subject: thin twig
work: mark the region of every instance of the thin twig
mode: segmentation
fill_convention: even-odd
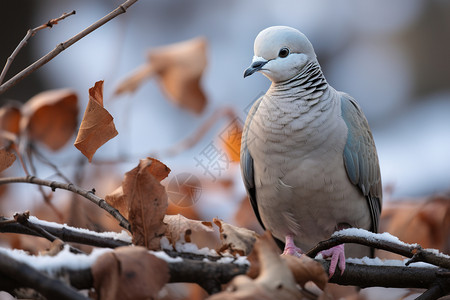
[[[89,230],[82,232],[74,228],[67,225],[61,225],[61,228],[39,224],[40,227],[49,233],[67,243],[75,243],[99,247],[114,248],[122,246],[128,246],[132,244],[118,239],[100,236],[94,232],[89,234]],[[39,234],[27,227],[17,222],[13,219],[9,219],[0,217],[0,232],[5,233],[13,233],[24,234],[34,236],[40,236]],[[35,223],[29,220],[29,223],[35,224]]]
[[[26,177],[18,177],[0,178],[0,185],[4,184],[13,183],[29,183],[44,186],[49,186],[54,192],[57,188],[70,191],[78,194],[84,197],[97,205],[106,211],[111,215],[117,220],[119,221],[119,225],[131,232],[131,227],[127,219],[122,216],[118,210],[111,206],[103,199],[95,195],[93,191],[88,191],[72,184],[68,184],[59,182],[41,179],[33,176],[28,176]]]
[[[52,195],[46,193],[41,185],[39,185],[38,188],[43,198],[45,204],[50,207],[50,208],[56,215],[59,221],[61,222],[65,219],[63,215],[52,202]],[[37,170],[34,164],[33,160],[33,156],[31,143],[28,143],[26,149],[26,156],[28,159],[32,174],[37,177]]]
[[[56,46],[56,48],[51,51],[29,66],[4,83],[0,87],[0,94],[3,94],[7,90],[32,73],[41,67],[72,45],[81,39],[108,22],[119,15],[126,12],[129,7],[134,4],[138,0],[127,0],[117,8],[107,15],[71,38],[64,42]]]
[[[29,217],[29,211],[27,211],[23,213],[17,213],[14,215],[14,219],[20,224],[28,228],[37,234],[37,235],[45,238],[51,242],[53,242],[59,238],[50,233],[39,225],[31,222],[30,223],[28,219]],[[74,253],[78,254],[83,253],[82,251],[69,245],[69,248],[72,253]]]
[[[52,19],[48,21],[48,22],[37,27],[33,29],[29,29],[26,34],[25,36],[13,52],[10,57],[9,56],[0,76],[0,84],[3,83],[5,77],[12,63],[20,51],[27,43],[30,38],[34,36],[37,32],[37,31],[41,30],[45,28],[52,28],[54,24],[55,25],[60,21],[72,15],[76,14],[76,13],[75,9],[73,11],[69,13],[65,13],[58,18]]]

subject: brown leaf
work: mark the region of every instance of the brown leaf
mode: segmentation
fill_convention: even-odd
[[[121,299],[156,299],[159,291],[169,281],[169,270],[166,262],[149,253],[144,247],[120,247],[111,252],[107,252],[98,258],[91,268],[94,281],[94,287],[97,293],[98,299],[106,299],[110,300]]]
[[[315,283],[323,291],[328,281],[328,276],[322,265],[318,262],[303,254],[300,258],[290,255],[282,255],[281,258],[286,262],[294,277],[297,283],[304,287],[307,282],[311,281]]]
[[[204,247],[213,248],[216,246],[215,242],[216,242],[214,230],[211,222],[207,222],[194,220],[189,219],[179,214],[177,215],[166,215],[163,222],[167,224],[166,236],[174,247],[176,242],[184,239],[185,242],[190,242],[196,244],[200,248]]]
[[[76,140],[74,144],[89,160],[91,162],[93,156],[99,147],[100,147],[118,134],[113,121],[113,117],[109,113],[103,106],[103,81],[97,81],[93,87],[89,89],[89,101],[84,114]]]
[[[193,112],[199,114],[203,111],[207,101],[206,97],[200,83],[202,75],[207,64],[206,53],[206,49],[207,43],[205,38],[197,38],[173,44],[155,48],[149,51],[148,62],[144,64],[135,70],[119,84],[115,91],[116,95],[128,92],[132,93],[150,77],[156,74],[161,87],[172,101],[177,105]]]
[[[170,169],[158,160],[150,158],[141,160],[138,166],[126,173],[122,184],[124,196],[123,200],[127,202],[128,210],[128,215],[133,235],[133,244],[146,247],[150,249],[155,250],[160,248],[160,239],[164,234],[166,230],[166,226],[163,221],[168,205],[167,199],[168,199],[165,189],[159,182],[169,174]]]
[[[154,69],[150,63],[146,63],[135,70],[126,78],[121,82],[119,84],[114,92],[115,95],[119,95],[125,93],[132,93],[149,78],[154,74]]]
[[[0,108],[0,129],[14,134],[18,135],[20,131],[19,123],[20,125],[21,114],[20,107],[17,105],[12,104],[8,104]]]
[[[255,280],[251,280],[249,277],[241,275],[234,278],[231,283],[227,291],[216,294],[209,298],[211,300],[216,300],[227,299],[234,300],[273,299],[281,300],[294,299],[300,299],[301,295],[296,286],[296,283],[292,274],[284,261],[280,257],[278,253],[278,249],[269,232],[265,232],[267,233],[256,241],[254,251],[257,251],[258,256],[261,269],[259,276]]]
[[[64,146],[73,135],[77,125],[78,109],[78,98],[75,92],[69,89],[61,89],[43,92],[31,98],[22,108],[22,118],[20,122],[20,126],[21,132],[25,132],[31,140],[39,141],[54,151],[59,149]]]
[[[253,230],[258,233],[260,233],[264,232],[264,231],[258,221],[252,207],[247,195],[241,200],[239,207],[237,209],[235,214],[233,218],[234,221],[237,226],[247,228]]]
[[[174,103],[181,107],[189,110],[195,113],[199,114],[203,111],[206,104],[206,97],[201,87],[200,82],[202,74],[207,64],[206,55],[206,49],[207,43],[205,38],[198,37],[194,39],[153,49],[149,53],[149,60],[158,75],[159,81],[163,89]]]
[[[126,198],[125,197],[123,190],[123,186],[121,185],[115,190],[111,193],[105,196],[105,201],[110,205],[117,209],[126,219],[129,219],[129,204]]]
[[[226,223],[219,219],[214,218],[213,221],[219,228],[222,245],[221,249],[217,252],[223,253],[221,252],[228,251],[233,255],[237,254],[242,255],[248,255],[251,251],[256,240],[258,236],[255,232],[247,229],[234,226]]]
[[[12,153],[4,149],[0,149],[0,172],[2,172],[6,169],[10,167],[14,162],[16,160],[16,156]]]
[[[221,133],[220,138],[223,144],[223,147],[229,157],[230,161],[235,162],[240,162],[240,155],[241,139],[243,127],[242,121],[238,118],[234,118]]]
[[[388,232],[406,243],[418,243],[424,248],[429,248],[438,249],[446,253],[450,253],[450,196],[439,196],[435,195],[422,199],[404,199],[400,201],[389,201],[383,208],[380,224],[380,232]],[[387,252],[382,252],[384,258],[398,259],[398,256]]]

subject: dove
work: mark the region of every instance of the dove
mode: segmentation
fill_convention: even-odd
[[[312,45],[306,36],[296,29],[285,26],[274,26],[262,30],[257,36],[254,43],[254,55],[250,67],[245,70],[244,78],[258,71],[270,79],[271,84],[267,92],[254,103],[247,116],[242,135],[240,161],[243,180],[254,211],[260,224],[285,246],[283,254],[299,256],[321,241],[329,238],[335,231],[352,227],[377,232],[382,203],[382,187],[378,157],[373,137],[366,118],[357,102],[347,94],[336,90],[326,81]],[[364,246],[350,244],[336,246],[320,253],[326,258],[331,258],[329,274],[332,278],[338,265],[342,275],[345,269],[345,257],[359,257],[373,255],[372,250]]]

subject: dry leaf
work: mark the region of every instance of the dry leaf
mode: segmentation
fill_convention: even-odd
[[[189,219],[179,214],[177,215],[166,215],[163,222],[167,224],[166,236],[174,247],[176,242],[184,239],[185,242],[190,242],[196,244],[200,248],[204,247],[213,248],[216,246],[216,242],[215,233],[211,222],[207,222],[194,220]]]
[[[269,232],[265,232],[267,233],[256,241],[254,251],[257,251],[258,256],[261,269],[259,276],[255,280],[251,280],[249,277],[241,275],[234,278],[230,284],[229,288],[225,291],[214,295],[209,298],[211,300],[219,300],[226,299],[233,300],[274,299],[281,300],[300,299],[302,296],[297,287],[293,276],[286,264],[280,257],[278,253],[278,249]]]
[[[233,119],[221,133],[219,136],[223,144],[223,147],[226,152],[228,156],[230,161],[235,162],[240,162],[240,155],[241,139],[243,127],[243,122],[237,117]]]
[[[207,43],[205,38],[195,38],[186,41],[156,48],[149,51],[148,62],[138,68],[128,77],[123,80],[118,86],[115,91],[116,95],[128,92],[133,92],[149,78],[154,75],[156,75],[161,87],[172,101],[177,105],[193,112],[199,114],[203,111],[207,101],[203,90],[200,84],[201,78],[207,63],[206,54]]]
[[[103,81],[97,81],[93,87],[89,89],[89,101],[84,114],[76,140],[74,144],[89,160],[91,162],[93,156],[99,147],[100,147],[118,134],[113,121],[113,117],[109,113],[103,106]]]
[[[4,149],[0,149],[0,172],[2,172],[13,164],[16,159],[16,158],[15,154],[11,153],[8,151]]]
[[[169,281],[169,270],[166,262],[149,253],[144,247],[120,247],[112,251],[104,254],[98,258],[91,268],[94,281],[94,287],[100,300],[106,299],[111,300],[119,299],[123,300],[130,299],[136,300],[143,299],[156,299],[159,291]]]
[[[159,182],[167,177],[170,171],[168,167],[158,160],[151,158],[141,159],[138,166],[126,173],[121,187],[105,197],[106,201],[117,209],[129,220],[133,234],[133,244],[146,247],[150,249],[155,250],[160,248],[160,239],[164,234],[166,230],[166,226],[163,221],[168,205],[167,194],[164,187]]]
[[[392,201],[388,203],[383,208],[380,225],[380,232],[388,232],[407,243],[417,243],[426,248],[438,249],[446,253],[450,253],[450,196],[433,196],[423,199],[411,199],[395,202]],[[383,258],[398,258],[398,256],[383,251]]]
[[[247,195],[241,200],[239,207],[237,209],[235,214],[233,218],[234,222],[237,226],[247,228],[252,230],[258,233],[263,233],[264,231],[257,219]]]
[[[203,111],[206,104],[206,97],[201,87],[200,82],[202,74],[207,64],[206,57],[206,49],[207,43],[204,38],[196,38],[190,40],[158,48],[154,49],[149,52],[149,60],[158,75],[159,81],[163,89],[174,103],[181,107],[189,110],[195,113],[199,114]]]
[[[117,209],[126,219],[129,219],[129,205],[128,201],[125,197],[123,190],[123,186],[121,185],[115,190],[111,193],[105,196],[105,201],[110,205]]]
[[[237,227],[226,223],[219,219],[214,218],[213,221],[219,228],[222,245],[221,249],[217,252],[221,253],[225,251],[229,251],[233,255],[238,254],[244,256],[249,254],[253,248],[253,246],[258,236],[255,232],[248,229],[244,228]]]
[[[75,92],[69,89],[62,89],[60,90],[54,90],[43,92],[33,97],[25,103],[21,110],[22,112],[22,118],[20,122],[20,126],[21,132],[25,132],[31,140],[39,141],[47,146],[54,152],[64,146],[73,135],[77,125],[78,109],[78,98]]]
[[[119,95],[125,93],[132,93],[149,78],[154,74],[154,70],[151,64],[147,63],[138,68],[132,72],[130,76],[124,79],[117,87],[114,93],[115,95]]]
[[[45,251],[41,251],[39,254],[42,256],[46,255],[47,256],[55,256],[64,249],[64,243],[61,239],[57,238],[52,242],[51,243],[50,248]]]
[[[307,282],[311,281],[315,283],[320,289],[324,290],[325,286],[328,281],[328,276],[322,265],[318,262],[303,254],[300,258],[290,255],[282,255],[281,258],[286,262],[294,277],[297,283],[304,287]]]
[[[0,108],[0,129],[4,131],[5,131],[18,135],[20,131],[20,129],[19,124],[20,126],[21,112],[19,106],[11,103],[4,106]]]

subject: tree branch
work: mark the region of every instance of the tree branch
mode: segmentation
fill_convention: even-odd
[[[27,43],[30,38],[34,36],[37,32],[38,31],[48,27],[48,28],[52,28],[54,24],[55,25],[60,21],[72,15],[76,14],[76,13],[75,9],[73,11],[69,13],[65,13],[59,17],[54,19],[49,20],[48,22],[37,27],[33,29],[29,29],[26,34],[25,36],[15,49],[11,55],[10,58],[9,56],[0,76],[0,84],[3,83],[5,77],[12,63],[17,55],[20,51]]]
[[[14,219],[20,224],[28,228],[32,231],[36,233],[36,235],[45,238],[51,242],[53,242],[59,238],[57,237],[50,233],[39,225],[31,222],[30,223],[28,219],[29,215],[29,211],[24,212],[26,213],[20,213],[22,214],[17,213],[14,215]],[[81,254],[79,253],[83,253],[82,251],[69,245],[69,248],[71,252]],[[62,242],[61,238],[60,241],[61,242]]]
[[[81,39],[108,22],[119,15],[126,12],[129,7],[134,4],[138,0],[127,0],[117,8],[107,15],[71,38],[64,42],[56,46],[56,48],[51,51],[29,66],[4,83],[0,87],[0,94],[4,93],[4,92],[35,71],[44,65],[58,55],[63,51]]]
[[[413,262],[420,262],[418,261],[429,263],[446,269],[450,269],[450,259],[429,249],[423,249],[419,244],[408,244],[401,242],[395,243],[382,238],[383,234],[377,234],[366,231],[365,234],[370,234],[370,238],[363,236],[353,236],[345,233],[346,230],[342,230],[333,234],[333,235],[330,239],[320,242],[313,248],[306,253],[306,255],[313,258],[320,252],[340,244],[349,243],[355,243],[387,251],[411,258],[406,264],[407,265]]]
[[[38,271],[26,264],[18,261],[6,254],[0,252],[0,275],[1,279],[0,282],[6,281],[14,286],[25,287],[31,288],[37,291],[49,299],[67,299],[84,300],[88,299],[79,293],[73,288],[56,279],[54,279],[43,273]]]
[[[103,199],[95,195],[93,191],[88,191],[69,183],[69,184],[53,181],[46,180],[37,178],[33,176],[27,176],[25,177],[18,177],[0,178],[0,185],[4,184],[13,183],[30,183],[43,186],[48,186],[54,191],[58,188],[70,191],[78,194],[84,197],[97,205],[112,215],[115,219],[119,221],[119,225],[131,232],[131,227],[128,221],[122,216],[118,210],[111,206]]]

